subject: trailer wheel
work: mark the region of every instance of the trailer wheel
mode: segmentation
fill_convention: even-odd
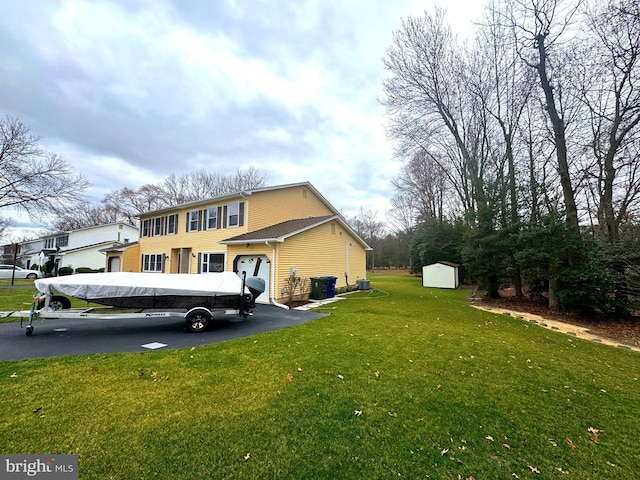
[[[67,297],[61,296],[52,296],[49,304],[50,308],[54,310],[69,309],[71,306],[71,302]],[[44,308],[45,304],[45,299],[40,299],[37,306],[39,310],[40,309]]]
[[[207,329],[210,324],[212,319],[212,315],[208,310],[204,309],[196,309],[189,312],[185,315],[185,321],[187,329],[191,332],[198,333],[203,331]]]
[[[26,327],[26,335],[28,336],[32,336],[33,332],[33,326],[30,325]]]

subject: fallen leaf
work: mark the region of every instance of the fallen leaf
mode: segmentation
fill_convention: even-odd
[[[98,366],[95,365],[91,367],[91,369],[93,372],[97,372],[98,370]]]
[[[10,378],[15,378],[17,377],[17,373],[14,372],[11,376],[10,374]]]
[[[156,371],[152,371],[151,375],[153,379],[157,378],[158,374],[158,372]]]
[[[35,414],[41,411],[43,407],[42,406],[35,408],[33,411],[34,415]]]
[[[145,374],[144,369],[139,369],[138,373],[139,377],[143,377]]]
[[[549,439],[549,442],[555,447],[557,446],[557,442],[555,440],[551,439]]]
[[[440,452],[441,456],[442,456],[446,455],[449,451],[449,449],[447,448],[445,449],[444,449]]]
[[[341,380],[345,379],[344,378],[344,376],[340,374],[336,376],[338,377],[337,378]]]
[[[494,438],[491,436],[489,435],[485,437],[487,440],[494,441]]]
[[[442,375],[442,373],[441,372],[437,372],[436,375],[437,377],[441,377]]]
[[[362,410],[357,410],[354,412],[355,416],[361,416],[362,414]]]
[[[588,429],[588,430],[591,434],[591,438],[590,440],[595,444],[599,444],[599,439],[598,434],[599,430],[594,428],[595,427],[590,426]]]
[[[292,374],[290,373],[288,373],[286,379],[287,377],[287,379],[290,383],[293,379],[294,378]]]
[[[377,378],[378,378],[380,374],[379,371],[375,371],[374,373],[376,377]]]
[[[536,474],[540,474],[540,470],[537,468],[529,465],[528,467],[532,472]]]
[[[441,389],[442,385],[441,384],[437,384],[436,388],[439,389]]]
[[[297,371],[300,372],[302,372],[302,368],[300,367],[298,367]]]
[[[250,453],[247,453],[244,457],[244,461],[248,461],[249,460],[251,456]]]
[[[413,363],[413,360],[411,359],[409,359],[409,363]]]
[[[567,438],[566,441],[566,442],[570,448],[571,449],[573,450],[576,449],[577,446],[576,445],[572,440]]]
[[[462,370],[461,372],[461,376],[462,374],[463,376],[466,374],[465,370]]]
[[[390,416],[395,417],[397,417],[397,413],[393,412],[388,412]]]
[[[334,373],[330,370],[325,370],[325,374],[331,374]]]
[[[510,445],[509,445],[505,443],[506,444],[502,444],[504,445],[502,446],[508,450],[512,449],[511,448]]]

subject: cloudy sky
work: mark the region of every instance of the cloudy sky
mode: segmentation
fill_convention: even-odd
[[[98,203],[107,191],[159,181],[166,175],[202,169],[228,174],[253,165],[268,174],[270,186],[309,180],[343,214],[354,215],[361,207],[373,209],[382,220],[393,192],[390,181],[400,168],[385,134],[385,116],[380,101],[385,74],[382,58],[403,18],[445,5],[450,23],[462,33],[469,32],[481,13],[481,3],[473,0],[121,0],[0,0],[3,14],[0,18],[0,116],[16,116],[42,138],[42,147],[60,155],[91,182],[88,198]],[[28,227],[29,221],[21,216],[18,227]]]

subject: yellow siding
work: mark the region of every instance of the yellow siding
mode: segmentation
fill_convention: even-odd
[[[121,272],[140,272],[140,245],[135,245],[128,248],[122,253],[121,262]]]
[[[253,231],[289,220],[302,218],[324,216],[333,214],[329,207],[308,188],[304,186],[296,186],[287,188],[258,192],[251,195],[248,202],[248,221],[249,231]]]
[[[324,276],[337,276],[336,288],[347,286],[346,272],[349,285],[355,285],[356,280],[366,278],[366,254],[363,246],[336,222],[330,222],[289,238],[283,244],[278,244],[276,257],[276,294],[280,296],[280,290],[285,284],[292,266],[296,268],[296,276],[309,279],[313,277]]]

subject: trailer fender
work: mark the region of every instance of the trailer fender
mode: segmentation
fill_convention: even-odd
[[[206,330],[210,326],[213,315],[211,311],[203,307],[196,307],[188,311],[185,315],[185,323],[187,330],[191,332],[198,333]]]

